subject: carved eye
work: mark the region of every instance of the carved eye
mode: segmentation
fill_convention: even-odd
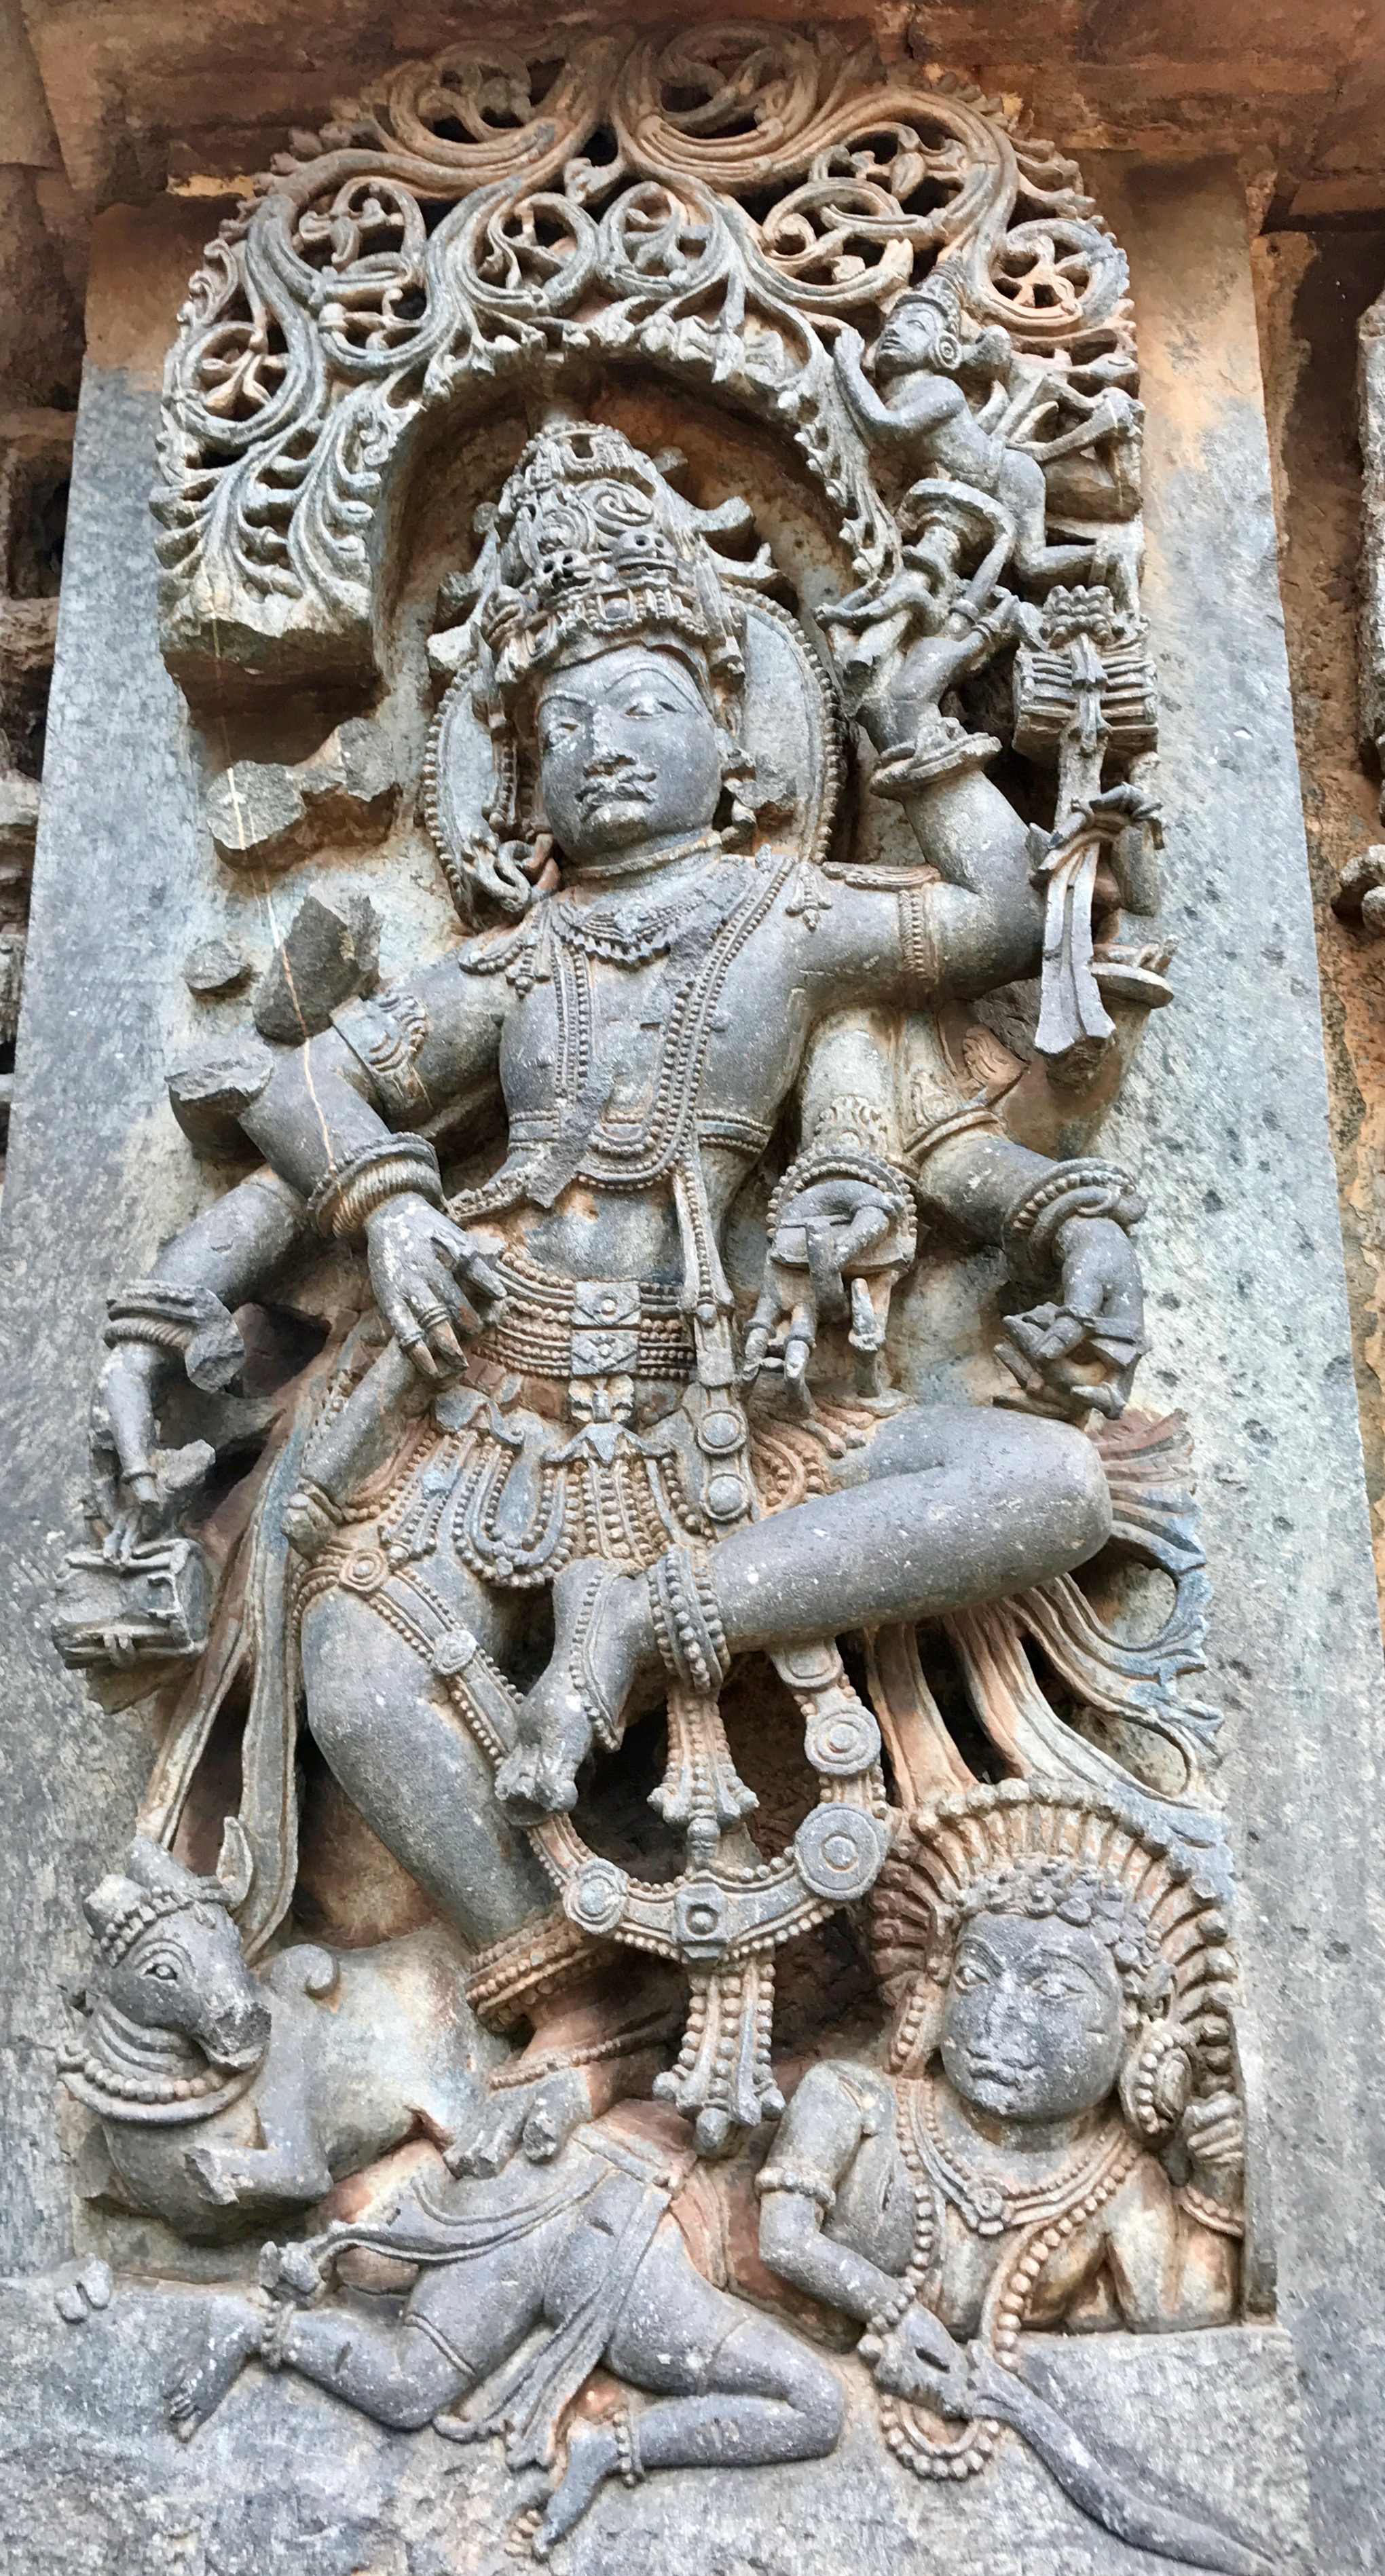
[[[147,1963],[142,1972],[145,1976],[154,1978],[164,1982],[178,1982],[178,1969],[167,1959],[160,1958]]]
[[[1066,2001],[1079,1995],[1087,1981],[1075,1973],[1071,1974],[1059,1968],[1046,1968],[1029,1980],[1031,1991],[1046,2001]]]
[[[954,1967],[953,1982],[964,1991],[970,1991],[988,1982],[986,1969],[978,1959],[964,1957],[958,1959]]]

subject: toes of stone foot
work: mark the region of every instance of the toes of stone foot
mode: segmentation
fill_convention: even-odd
[[[536,1803],[547,1813],[567,1813],[575,1806],[577,1798],[576,1784],[566,1772],[556,1769],[544,1769],[536,1781],[534,1794]]]
[[[60,2317],[66,2322],[76,2325],[85,2323],[92,2311],[102,2311],[109,2305],[113,2286],[113,2276],[109,2266],[101,2257],[92,2257],[77,2271],[60,2280],[54,2291],[54,2303]]]
[[[532,1803],[537,1760],[536,1748],[521,1745],[508,1754],[497,1769],[495,1780],[496,1796],[502,1805],[511,1809]]]
[[[100,2256],[89,2259],[78,2276],[78,2286],[92,2310],[103,2310],[110,2304],[113,2288],[113,2274],[108,2263]]]
[[[446,2161],[454,2172],[479,2178],[492,2178],[510,2158],[518,2145],[525,2118],[526,2104],[517,2098],[492,2108]]]

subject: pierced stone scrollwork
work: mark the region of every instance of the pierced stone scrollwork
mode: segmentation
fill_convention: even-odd
[[[166,653],[179,676],[196,689],[208,654],[260,683],[282,668],[352,676],[373,666],[384,513],[416,428],[429,411],[491,402],[497,382],[608,355],[650,365],[789,432],[838,511],[862,579],[895,567],[900,543],[840,391],[830,344],[852,315],[867,321],[938,260],[1005,371],[1026,439],[1056,413],[1077,517],[1128,518],[1139,503],[1106,461],[1129,435],[1134,374],[1124,260],[1065,158],[1018,133],[1006,109],[949,79],[884,76],[870,51],[736,21],[663,40],[598,37],[577,45],[538,98],[525,60],[502,46],[490,62],[455,49],[403,70],[315,137],[299,137],[219,234],[194,282],[168,368],[159,495]]]

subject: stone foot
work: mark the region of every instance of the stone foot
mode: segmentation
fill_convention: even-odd
[[[619,1739],[620,1720],[639,1662],[643,1586],[596,1560],[578,1560],[560,1572],[553,1589],[555,1644],[550,1663],[521,1706],[514,1746],[496,1772],[496,1794],[503,1807],[519,1822],[532,1823],[544,1815],[567,1812],[576,1802],[576,1773],[597,1736],[611,1748]]]
[[[261,2352],[270,2321],[268,2312],[239,2299],[223,2299],[211,2304],[202,2352],[189,2368],[175,2381],[166,2394],[166,2408],[172,2427],[180,2440],[188,2442],[215,2410],[248,2362]]]
[[[533,2555],[546,2560],[556,2542],[571,2531],[589,2507],[601,2484],[618,2469],[620,2456],[615,2433],[608,2425],[577,2426],[569,2436],[567,2468],[532,2539]]]

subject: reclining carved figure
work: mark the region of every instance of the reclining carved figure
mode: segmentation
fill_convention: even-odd
[[[366,2166],[417,2133],[449,2149],[469,2131],[484,2095],[486,2071],[504,2052],[462,2001],[460,1957],[455,1939],[441,1923],[356,1952],[296,1943],[278,1952],[256,1976],[245,1961],[231,1908],[243,1891],[234,1866],[234,1831],[225,1876],[203,1879],[145,1837],[134,1838],[122,1872],[105,1878],[85,1901],[97,1953],[83,2029],[64,2066],[67,2087],[98,2119],[110,2169],[103,2195],[164,2219],[191,2238],[223,2237],[324,2198],[336,2178]]]
[[[670,2203],[692,2164],[681,2122],[633,2104],[577,2129],[560,2145],[538,2139],[494,2176],[417,2183],[385,2225],[339,2225],[306,2244],[265,2248],[261,2295],[212,2301],[204,2351],[171,2393],[172,2419],[190,2437],[252,2359],[299,2373],[397,2431],[427,2426],[463,2442],[503,2431],[510,2470],[553,2470],[565,2411],[599,2362],[651,2403],[566,2427],[566,2454],[532,2544],[540,2558],[577,2522],[604,2481],[678,2466],[747,2467],[821,2457],[835,2448],[843,2424],[843,2394],[835,2372],[790,2329],[707,2282],[692,2265]],[[380,2324],[322,2298],[334,2264],[354,2246],[419,2267],[399,2323]]]

